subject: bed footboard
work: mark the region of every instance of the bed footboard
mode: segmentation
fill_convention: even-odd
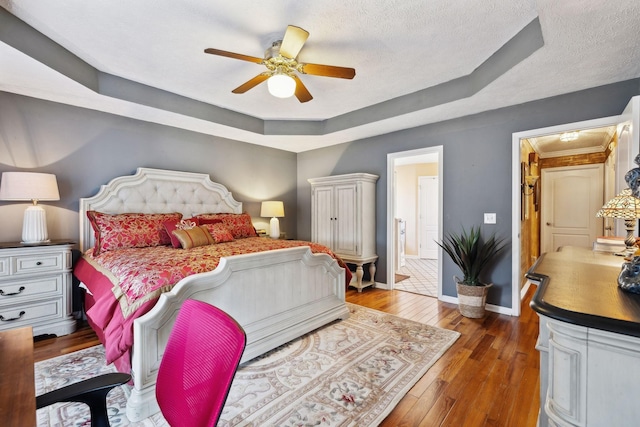
[[[189,298],[208,302],[229,313],[243,326],[247,335],[247,343],[242,362],[250,360],[276,347],[337,319],[345,319],[350,315],[345,303],[345,272],[334,259],[325,254],[313,254],[308,247],[297,247],[253,254],[239,255],[222,259],[217,269],[211,272],[190,276],[178,283],[171,292],[163,294],[156,305],[151,311],[134,322],[134,342],[132,364],[134,387],[127,404],[127,416],[132,421],[140,421],[159,410],[155,398],[155,383],[164,348],[182,302]]]

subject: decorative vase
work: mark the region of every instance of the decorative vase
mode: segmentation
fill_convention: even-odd
[[[485,315],[486,298],[488,291],[492,284],[487,284],[479,286],[473,286],[462,283],[459,279],[454,277],[456,281],[458,298],[458,307],[461,314],[466,317],[471,318],[483,318]]]

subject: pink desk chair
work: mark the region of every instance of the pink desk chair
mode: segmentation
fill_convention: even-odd
[[[156,385],[156,397],[163,415],[172,427],[196,427],[215,426],[221,413],[246,344],[245,332],[237,322],[223,311],[209,304],[195,300],[186,300],[178,315],[160,364]]]

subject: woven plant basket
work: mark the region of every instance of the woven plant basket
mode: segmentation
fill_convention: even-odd
[[[488,284],[481,286],[471,286],[460,283],[459,279],[455,278],[457,286],[458,302],[458,307],[461,314],[466,317],[471,318],[483,318],[485,315],[486,298],[488,291],[492,284]]]

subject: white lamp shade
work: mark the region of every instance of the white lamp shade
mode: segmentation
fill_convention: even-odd
[[[269,236],[274,239],[278,239],[280,236],[280,230],[278,217],[284,217],[284,206],[282,201],[264,201],[261,205],[261,217],[271,217],[270,224],[270,231]]]
[[[284,217],[284,206],[282,201],[263,201],[261,205],[261,212],[260,217]]]
[[[48,241],[48,235],[46,219],[46,213],[42,207],[36,204],[39,201],[49,201],[60,200],[58,187],[55,175],[43,173],[21,172],[3,172],[0,184],[0,200],[13,201],[33,201],[33,205],[28,207],[24,213],[22,236],[22,243],[35,244]]]
[[[295,80],[291,77],[285,74],[275,74],[268,79],[267,82],[268,89],[271,95],[281,98],[287,98],[292,96],[295,92],[296,84]]]
[[[3,172],[0,184],[0,200],[15,201],[26,201],[30,200],[37,201],[51,201],[60,200],[56,177],[54,174],[27,172]]]

